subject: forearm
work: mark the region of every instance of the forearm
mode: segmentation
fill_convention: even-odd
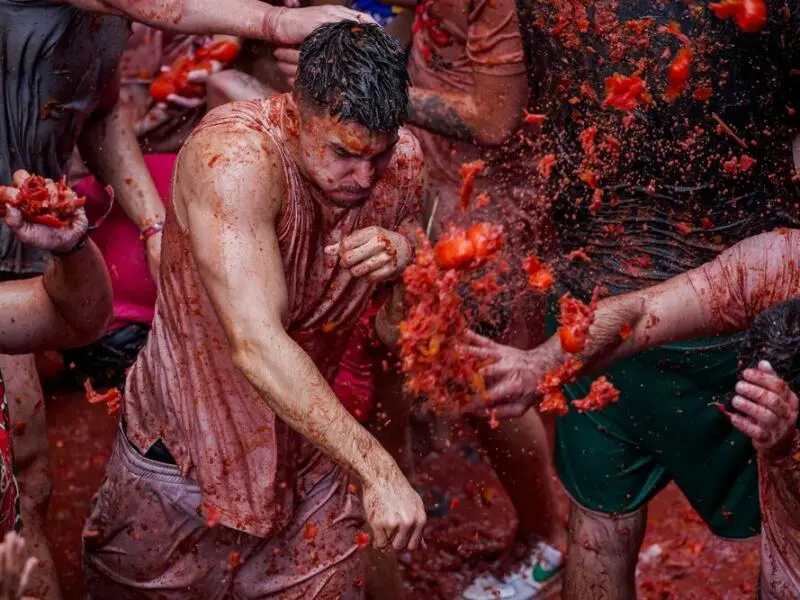
[[[396,465],[391,457],[380,445],[350,414],[341,404],[308,355],[284,333],[270,337],[268,343],[252,342],[242,346],[249,349],[236,352],[234,360],[238,367],[258,391],[272,410],[293,429],[314,444],[344,467],[358,474],[364,482],[370,482]]]
[[[84,248],[64,257],[55,257],[43,275],[42,284],[59,318],[60,326],[54,327],[52,344],[42,344],[42,347],[68,347],[88,344],[104,334],[113,314],[113,298],[110,281],[102,255],[95,245],[90,240]]]
[[[485,146],[497,146],[503,143],[518,125],[521,114],[521,106],[518,110],[507,106],[482,107],[473,95],[465,93],[449,92],[440,92],[428,89],[411,87],[408,122],[419,127],[446,137],[472,142]]]
[[[116,198],[130,219],[142,230],[165,219],[165,208],[145,162],[129,116],[123,107],[118,104],[112,111],[87,123],[81,138],[81,153],[91,171],[101,180],[112,187],[116,193]]]
[[[152,27],[186,33],[207,34],[223,34],[247,38],[263,39],[268,42],[272,41],[272,32],[275,15],[283,8],[271,6],[259,0],[230,0],[224,4],[224,11],[217,0],[160,0],[156,3],[130,0],[74,0],[73,4],[86,10],[124,16],[132,20],[141,22]]]
[[[432,90],[412,87],[410,91],[410,97],[408,122],[418,127],[446,137],[467,141],[475,141],[478,137],[477,116],[474,102],[469,94],[458,94],[438,92]]]
[[[800,453],[800,434],[796,429],[790,443],[771,456],[766,456],[760,452],[758,457],[759,463],[760,478],[764,480],[767,488],[771,488],[775,494],[788,509],[796,509],[800,500],[800,466],[796,458]]]

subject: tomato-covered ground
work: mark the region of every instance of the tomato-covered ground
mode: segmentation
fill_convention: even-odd
[[[428,548],[424,557],[400,556],[409,599],[455,599],[460,583],[481,561],[502,548],[511,533],[511,506],[490,467],[469,447],[454,447],[440,455],[432,454],[419,460],[417,485],[426,492],[426,504],[433,515],[426,537]],[[676,488],[670,487],[656,499],[650,510],[648,533],[644,543],[638,583],[640,598],[652,600],[678,599],[683,600],[740,600],[752,598],[758,565],[757,543],[753,541],[735,543],[715,539],[706,530]],[[106,414],[105,405],[88,405],[83,392],[50,391],[48,395],[48,426],[53,464],[54,491],[46,528],[60,573],[65,600],[82,599],[80,556],[80,530],[89,510],[90,499],[100,483],[116,432],[117,420]]]

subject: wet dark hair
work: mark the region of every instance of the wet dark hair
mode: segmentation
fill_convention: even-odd
[[[337,116],[343,121],[357,123],[372,131],[387,132],[397,129],[405,120],[408,110],[408,76],[405,56],[398,42],[376,24],[361,24],[354,21],[342,21],[321,26],[313,31],[301,45],[295,92],[300,103],[318,111],[325,111],[332,116]]]
[[[765,310],[756,317],[743,339],[739,356],[741,368],[755,368],[762,359],[768,361],[776,372],[789,386],[793,391],[800,392],[800,297],[782,303]]]

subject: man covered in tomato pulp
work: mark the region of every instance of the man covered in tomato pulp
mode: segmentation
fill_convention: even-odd
[[[359,549],[367,544],[365,516],[375,545],[415,549],[420,543],[425,516],[422,502],[392,459],[343,407],[329,387],[351,332],[379,282],[395,279],[414,256],[408,236],[419,210],[422,162],[417,141],[401,126],[408,104],[407,74],[400,46],[377,26],[347,21],[318,28],[301,46],[298,80],[294,93],[222,106],[209,113],[181,151],[163,238],[160,291],[151,336],[126,380],[123,428],[85,531],[87,587],[90,598],[133,597],[155,593],[164,598],[204,598],[221,593],[243,598],[360,598],[364,590]],[[363,495],[348,480],[357,474]]]

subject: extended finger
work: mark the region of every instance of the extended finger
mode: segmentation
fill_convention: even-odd
[[[358,277],[364,276],[390,263],[391,257],[383,251],[351,267],[350,271],[353,276]]]
[[[770,410],[761,405],[737,395],[733,399],[731,404],[738,411],[748,416],[761,425],[770,428],[775,427],[779,422],[778,416]]]
[[[497,346],[495,342],[471,330],[467,330],[465,334],[465,338],[474,346],[493,348]]]
[[[409,542],[412,532],[412,526],[409,524],[404,524],[399,526],[398,526],[392,542],[392,546],[396,551],[400,551],[406,548]]]
[[[738,381],[735,387],[736,392],[742,397],[766,408],[781,417],[787,416],[788,412],[788,408],[786,404],[788,400],[766,388],[744,381]]]
[[[175,94],[171,94],[167,96],[167,100],[171,103],[186,109],[191,109],[196,108],[204,104],[206,100],[202,97],[198,98],[190,98]]]
[[[15,187],[20,187],[32,176],[28,171],[23,169],[18,169],[20,170],[15,171],[12,177],[12,182]]]
[[[295,65],[299,64],[299,57],[300,53],[298,49],[287,47],[280,47],[273,50],[273,55],[277,61]]]
[[[386,547],[388,543],[385,527],[381,525],[375,525],[373,528],[373,544],[376,549],[382,549]]]
[[[376,241],[380,230],[376,227],[366,227],[358,230],[349,235],[342,240],[341,244],[344,251],[352,250],[365,244],[371,241]]]
[[[784,380],[774,373],[766,372],[759,369],[745,369],[742,375],[745,380],[759,387],[764,388],[780,395],[785,395],[788,391],[788,386]]]
[[[369,241],[351,249],[345,248],[343,243],[341,247],[341,260],[342,266],[349,269],[358,264],[365,261],[370,258],[379,254],[385,254],[385,246],[376,238],[371,238]]]
[[[767,437],[765,432],[760,426],[750,419],[744,416],[736,414],[730,414],[730,423],[738,430],[753,440],[760,443],[766,440]]]
[[[18,188],[9,186],[0,186],[0,202],[15,203],[19,192]]]
[[[425,522],[424,519],[420,522],[417,522],[414,526],[412,533],[409,540],[408,547],[409,550],[414,550],[420,547],[424,547],[423,535]]]
[[[380,282],[388,279],[394,277],[397,273],[396,267],[391,264],[388,264],[370,273],[365,278],[371,282]]]
[[[20,593],[24,593],[25,590],[28,586],[34,569],[38,566],[39,562],[37,558],[31,557],[27,559],[24,567],[20,581]]]

